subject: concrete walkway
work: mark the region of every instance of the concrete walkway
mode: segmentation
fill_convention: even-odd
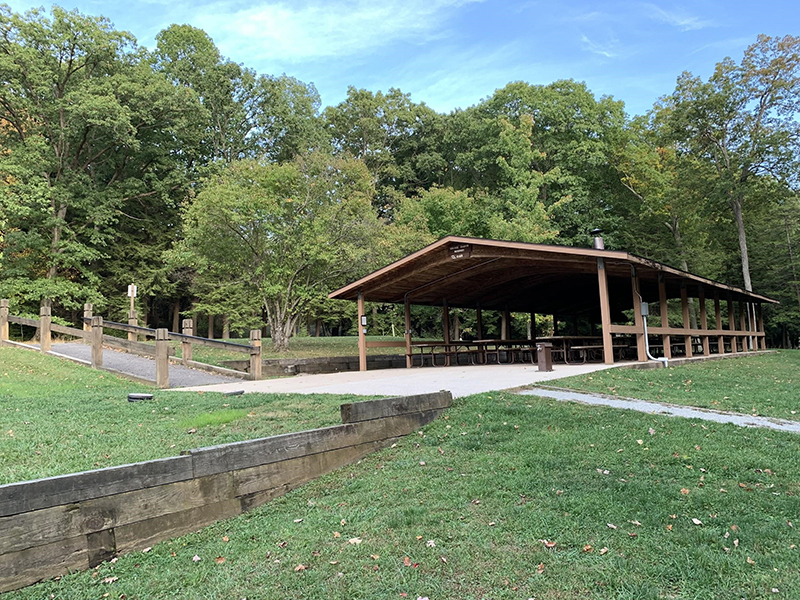
[[[562,401],[566,401],[624,409],[653,414],[658,414],[710,421],[720,423],[729,423],[744,427],[756,427],[796,433],[800,433],[800,422],[699,408],[627,398],[620,398],[602,395],[564,390],[559,390],[536,387],[528,390],[518,391],[519,394],[550,398]]]
[[[578,365],[554,364],[552,372],[539,372],[536,366],[519,364],[503,365],[432,367],[405,369],[388,369],[362,372],[352,371],[329,374],[299,375],[293,377],[255,381],[245,381],[229,384],[182,388],[182,391],[201,391],[218,392],[240,390],[247,392],[280,393],[320,393],[386,396],[412,395],[447,390],[457,397],[490,391],[512,388],[574,375],[582,375],[607,368],[611,365],[590,363]]]
[[[156,374],[154,359],[108,348],[103,349],[103,367],[114,372],[154,383]],[[177,364],[169,363],[169,380],[171,388],[193,385],[203,385],[239,382],[236,378],[211,373]],[[90,365],[91,359],[91,345],[76,342],[53,343],[50,354]],[[30,344],[31,348],[38,348],[38,345]]]

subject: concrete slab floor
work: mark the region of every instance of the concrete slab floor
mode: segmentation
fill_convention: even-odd
[[[391,369],[360,372],[343,372],[330,374],[298,375],[292,377],[180,388],[173,391],[191,391],[224,392],[239,390],[247,392],[278,393],[300,393],[305,394],[320,393],[365,395],[386,397],[427,393],[443,390],[451,391],[454,397],[461,397],[484,392],[513,388],[574,375],[580,375],[618,366],[595,363],[573,365],[555,364],[552,372],[539,372],[536,365],[514,364],[470,366],[430,367],[406,369]]]

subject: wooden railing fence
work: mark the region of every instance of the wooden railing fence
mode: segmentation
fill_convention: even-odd
[[[129,311],[127,323],[109,321],[94,315],[92,303],[84,304],[83,329],[53,324],[50,307],[41,307],[39,320],[11,315],[9,299],[0,299],[0,345],[9,344],[29,348],[27,344],[18,344],[10,340],[9,327],[11,323],[39,329],[39,350],[43,353],[52,353],[52,333],[75,337],[91,345],[91,367],[103,369],[103,346],[118,349],[134,354],[155,358],[156,376],[155,383],[158,388],[168,388],[170,356],[175,354],[169,343],[176,340],[181,342],[181,361],[184,365],[217,373],[242,377],[244,373],[193,360],[193,346],[200,345],[249,354],[249,378],[256,380],[261,378],[262,353],[261,330],[250,330],[250,344],[243,344],[194,336],[192,319],[183,320],[181,333],[171,332],[165,328],[150,328],[138,326],[137,311]],[[127,332],[127,339],[106,334],[105,329]],[[155,339],[155,344],[140,342],[139,337]]]

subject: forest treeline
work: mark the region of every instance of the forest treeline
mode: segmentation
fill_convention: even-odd
[[[126,285],[137,283],[140,322],[173,327],[181,316],[217,314],[217,326],[241,330],[266,321],[278,348],[299,328],[342,334],[352,326],[354,306],[326,300],[326,292],[447,234],[589,247],[591,229],[604,229],[606,247],[623,249],[717,280],[739,285],[782,301],[765,312],[772,345],[789,343],[800,335],[798,179],[800,150],[800,38],[759,36],[738,60],[722,59],[707,80],[683,72],[646,115],[628,116],[621,100],[595,96],[584,84],[567,78],[545,86],[513,81],[473,106],[442,115],[396,88],[383,92],[349,88],[345,101],[323,109],[316,87],[288,75],[260,74],[223,56],[205,31],[186,25],[173,25],[158,33],[154,49],[141,48],[131,34],[117,30],[107,19],[59,9],[18,14],[0,5],[0,297],[12,298],[17,312],[37,313],[39,304],[51,303],[54,315],[73,319],[84,302],[94,302],[97,313],[122,319],[127,309]],[[402,314],[392,307],[374,307],[372,334],[402,331]]]

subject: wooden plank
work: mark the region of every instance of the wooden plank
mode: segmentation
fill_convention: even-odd
[[[607,277],[605,266],[603,258],[597,258],[597,265],[598,281],[600,302],[604,360],[605,364],[613,364],[614,362],[610,307],[610,302]]]
[[[178,456],[168,458],[77,473],[23,482],[11,483],[0,486],[0,517],[46,508],[68,503],[75,503],[108,495],[122,493],[141,488],[147,488],[192,479],[192,460],[190,456]]]
[[[452,394],[448,391],[409,396],[388,398],[377,400],[344,404],[340,406],[341,419],[343,423],[351,423],[395,416],[408,413],[447,408],[452,404]]]
[[[87,500],[74,504],[65,504],[48,508],[0,518],[0,531],[4,532],[0,540],[0,555],[30,547],[48,544],[62,538],[82,535],[148,519],[224,500],[233,497],[230,474],[225,473]]]
[[[49,544],[0,555],[0,592],[14,590],[50,578],[77,570],[89,569],[87,536],[77,536],[59,540]]]
[[[52,332],[57,333],[64,335],[69,335],[75,337],[84,338],[84,330],[66,326],[58,325],[60,324],[51,323],[51,328]]]
[[[236,496],[250,496],[247,504],[250,509],[253,505],[252,494],[284,487],[295,488],[322,475],[333,471],[345,465],[350,464],[392,443],[395,438],[389,440],[379,440],[329,451],[323,453],[307,455],[288,460],[235,471],[233,475]]]
[[[117,554],[114,529],[105,529],[100,531],[90,533],[86,535],[87,549],[87,556],[89,568],[93,568],[103,562],[112,558]]]
[[[14,315],[8,315],[8,322],[37,328],[39,327],[39,320],[22,317],[12,316]]]
[[[239,352],[250,352],[252,346],[221,340],[214,340],[182,333],[170,332],[170,340],[179,340],[183,342],[189,342],[194,345],[218,348]],[[194,323],[192,319],[187,319],[183,322],[189,322],[193,329]]]
[[[425,412],[404,414],[391,419],[381,419],[356,423],[351,423],[302,432],[287,434],[243,442],[238,442],[188,451],[193,460],[195,476],[208,475],[281,461],[312,453],[318,453],[386,438],[402,436],[412,432],[436,418],[441,411],[433,410]]]
[[[236,516],[242,512],[241,501],[237,498],[231,498],[194,507],[139,521],[115,528],[116,546],[118,554],[141,550],[154,545],[160,541],[194,532],[217,521]]]
[[[727,302],[728,314],[728,323],[730,332],[735,332],[736,330],[734,307],[733,301],[729,298]],[[733,334],[730,339],[732,353],[738,353],[738,338]]]
[[[720,302],[719,293],[715,291],[714,298],[715,322],[716,330],[722,330],[722,326]],[[718,333],[717,335],[718,349],[718,354],[725,354],[724,341],[723,335]]]

